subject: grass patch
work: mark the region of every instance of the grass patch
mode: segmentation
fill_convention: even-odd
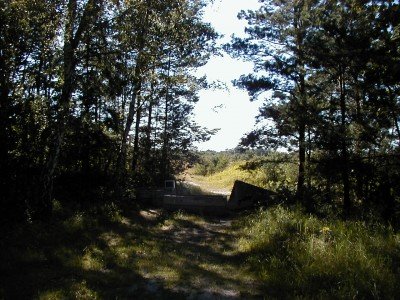
[[[205,190],[200,186],[192,185],[194,184],[187,183],[183,181],[178,181],[177,184],[176,190],[179,195],[210,195],[211,193]]]
[[[209,189],[221,189],[230,190],[233,186],[234,180],[241,180],[257,186],[275,191],[282,190],[294,191],[296,187],[298,167],[296,157],[292,154],[276,152],[266,153],[250,152],[245,153],[225,152],[220,153],[204,152],[200,154],[200,160],[190,171],[191,174],[195,181],[201,183]]]
[[[275,298],[397,298],[397,284],[400,280],[400,235],[392,229],[378,224],[368,224],[363,222],[320,219],[303,213],[301,209],[289,209],[278,206],[237,217],[229,226],[231,220],[210,219],[180,212],[172,214],[155,214],[153,210],[139,209],[131,204],[120,205],[114,204],[100,205],[84,209],[56,203],[56,216],[48,223],[36,223],[17,226],[4,232],[0,244],[1,264],[0,299],[56,299],[163,298],[183,299],[209,290],[216,299],[229,292],[244,298],[263,295]]]
[[[261,210],[242,219],[238,225],[242,233],[238,243],[239,251],[246,257],[246,261],[255,271],[258,277],[263,283],[266,294],[279,297],[321,298],[376,298],[392,299],[397,297],[397,284],[400,280],[400,235],[391,229],[378,224],[367,224],[363,222],[349,221],[348,222],[323,220],[303,213],[300,209],[290,210],[279,206],[268,210]]]

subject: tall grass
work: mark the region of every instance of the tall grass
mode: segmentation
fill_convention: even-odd
[[[246,263],[256,272],[259,279],[263,282],[266,294],[277,297],[316,298],[360,298],[364,299],[375,298],[393,299],[398,297],[397,285],[400,281],[400,235],[390,228],[377,224],[368,224],[357,221],[325,220],[303,213],[300,208],[292,210],[278,206],[267,210],[261,210],[245,217],[237,224],[241,229],[241,237],[238,243],[239,250],[247,259]]]

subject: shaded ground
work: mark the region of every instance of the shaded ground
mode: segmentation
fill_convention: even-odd
[[[150,263],[145,267],[140,268],[143,276],[170,288],[173,292],[180,293],[187,298],[196,299],[222,299],[257,298],[260,293],[256,282],[246,268],[242,265],[242,261],[236,247],[236,233],[232,228],[232,219],[206,219],[191,215],[179,214],[179,213],[161,223],[158,228],[159,232],[158,236],[162,241],[164,251],[161,255],[162,259],[158,264],[154,264],[152,259],[144,258],[143,264]]]
[[[157,210],[135,208],[127,204],[123,211],[114,207],[107,210],[89,213],[78,210],[72,213],[59,208],[58,215],[52,223],[28,225],[14,228],[1,239],[0,298],[9,299],[61,299],[65,298],[84,299],[132,299],[136,298],[159,299],[220,299],[261,298],[259,287],[251,272],[246,267],[241,254],[237,250],[236,243],[238,231],[232,225],[233,219],[207,219],[202,217],[180,213],[166,215]]]

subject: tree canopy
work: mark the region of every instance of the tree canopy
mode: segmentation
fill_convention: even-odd
[[[24,219],[45,218],[51,214],[53,192],[60,182],[66,187],[70,179],[82,178],[79,189],[100,184],[117,193],[124,193],[129,185],[156,184],[175,173],[191,158],[189,152],[195,141],[208,139],[213,132],[196,124],[192,117],[194,105],[198,100],[197,92],[208,84],[206,78],[196,78],[191,71],[206,63],[211,54],[217,51],[215,41],[218,35],[210,25],[202,20],[203,10],[208,1],[175,0],[99,1],[88,0],[32,1],[9,0],[0,2],[0,174],[1,204],[9,218]]]
[[[257,119],[258,126],[242,139],[242,146],[295,150],[298,154],[298,169],[297,200],[309,206],[324,203],[342,203],[345,215],[360,207],[380,206],[388,218],[393,218],[399,197],[398,173],[400,139],[399,122],[400,95],[399,90],[400,54],[398,44],[398,29],[400,18],[399,4],[392,1],[365,1],[351,0],[337,1],[289,0],[260,1],[260,9],[253,11],[242,11],[238,17],[247,21],[247,38],[233,38],[226,48],[232,55],[254,62],[254,73],[243,76],[235,82],[237,86],[246,89],[253,99],[263,98],[264,102]]]

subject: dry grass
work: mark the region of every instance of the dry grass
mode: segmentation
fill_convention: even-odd
[[[231,162],[226,168],[222,170],[207,176],[196,175],[194,170],[189,170],[188,174],[189,179],[199,184],[203,189],[210,190],[221,190],[230,192],[236,179],[264,188],[276,191],[283,187],[287,188],[294,189],[296,185],[296,171],[291,163],[283,164],[271,164],[263,166],[259,166],[253,169],[249,169],[244,166],[249,163],[249,161],[239,161]]]

